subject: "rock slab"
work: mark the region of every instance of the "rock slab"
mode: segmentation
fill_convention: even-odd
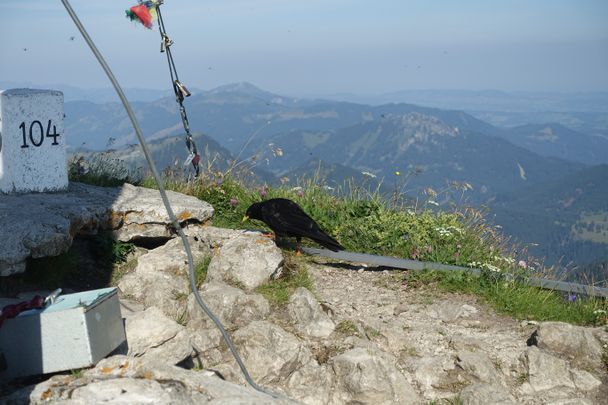
[[[25,272],[27,257],[38,258],[58,255],[68,251],[75,236],[79,234],[94,234],[100,229],[111,229],[118,240],[125,241],[146,238],[169,238],[173,237],[169,219],[158,191],[134,186],[129,184],[115,188],[105,188],[70,182],[67,191],[56,193],[33,193],[17,195],[8,195],[0,194],[0,240],[2,244],[0,251],[0,277]],[[213,209],[209,204],[194,197],[168,191],[168,197],[175,214],[182,223],[205,223],[213,216]]]

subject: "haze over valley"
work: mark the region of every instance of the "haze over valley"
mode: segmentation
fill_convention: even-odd
[[[251,169],[251,178],[259,183],[300,185],[303,178],[322,177],[328,186],[338,190],[349,182],[373,189],[377,187],[388,196],[396,192],[431,208],[448,209],[454,204],[487,207],[490,219],[516,240],[528,244],[531,252],[550,265],[559,263],[570,268],[595,269],[600,276],[608,259],[608,134],[607,124],[608,94],[573,95],[590,111],[556,111],[557,117],[578,115],[578,130],[567,126],[568,120],[500,127],[480,119],[478,112],[431,107],[407,103],[368,104],[322,99],[295,98],[269,92],[248,83],[234,83],[206,91],[196,90],[186,102],[195,140],[218,170],[224,170],[236,162]],[[94,103],[90,101],[72,100],[65,103],[66,135],[72,153],[91,153],[105,151],[105,157],[117,158],[132,169],[146,166],[122,106],[115,102]],[[162,97],[151,101],[135,101],[134,106],[159,168],[187,172],[183,165],[186,154],[180,119],[172,96]],[[494,108],[525,103],[516,95],[492,92]],[[547,108],[556,103],[555,95],[527,94],[527,98],[545,101]],[[524,112],[537,120],[552,113],[544,110]],[[445,99],[454,104],[457,92],[445,91]],[[568,106],[568,94],[561,94],[561,105]],[[462,104],[466,106],[470,93],[462,92]],[[513,112],[493,110],[495,116]],[[434,98],[442,93],[434,91]]]

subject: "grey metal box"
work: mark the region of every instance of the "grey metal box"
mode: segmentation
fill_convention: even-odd
[[[59,296],[55,302],[44,309],[25,311],[14,318],[6,320],[0,329],[0,351],[4,356],[6,368],[0,372],[0,378],[6,379],[23,376],[55,372],[92,366],[110,353],[126,340],[124,327],[116,288],[101,289]]]

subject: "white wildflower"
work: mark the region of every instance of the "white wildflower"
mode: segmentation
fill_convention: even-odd
[[[501,269],[493,265],[486,263],[485,263],[481,266],[484,268],[493,272],[501,272]]]

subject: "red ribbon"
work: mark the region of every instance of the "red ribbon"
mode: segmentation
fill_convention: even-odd
[[[22,312],[32,309],[40,309],[44,307],[44,298],[38,295],[37,295],[29,301],[25,301],[17,304],[13,304],[5,306],[0,313],[0,327],[1,327],[5,319],[13,318]]]
[[[145,5],[141,4],[141,5],[134,6],[130,8],[130,11],[134,13],[141,21],[144,26],[148,28],[150,28],[154,25],[152,23],[153,19],[148,9]]]

